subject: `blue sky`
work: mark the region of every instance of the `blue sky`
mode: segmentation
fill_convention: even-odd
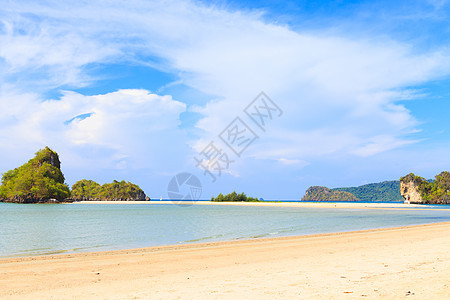
[[[330,187],[353,186],[397,178],[411,172],[429,178],[450,167],[449,145],[450,77],[449,22],[450,3],[443,1],[219,1],[91,1],[84,3],[65,1],[6,1],[0,10],[0,171],[4,172],[25,162],[39,149],[48,145],[60,154],[67,183],[71,185],[84,177],[101,183],[124,179],[137,183],[153,198],[167,197],[167,184],[173,176],[181,172],[191,172],[201,180],[203,188],[202,198],[235,190],[266,199],[299,199],[310,185],[324,185]],[[237,157],[218,136],[236,117],[240,117],[259,137]],[[270,120],[263,132],[243,111],[262,90],[282,109],[283,114]],[[211,141],[233,162],[213,181],[196,164],[194,157],[199,158]],[[205,164],[215,165],[213,158]]]

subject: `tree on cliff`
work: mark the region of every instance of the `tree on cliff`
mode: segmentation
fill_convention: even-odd
[[[65,179],[63,174],[60,169],[60,162],[58,154],[47,146],[37,152],[34,158],[30,159],[27,163],[15,169],[8,171],[3,174],[0,190],[0,200],[11,202],[22,202],[27,203],[38,202],[50,199],[62,200],[68,198],[70,195],[69,187],[65,184]]]
[[[101,188],[101,185],[94,181],[90,180],[83,179],[75,183],[72,187],[71,194],[72,198],[82,199],[85,198],[97,198]]]
[[[430,183],[430,189],[425,193],[427,203],[432,203],[443,204],[450,203],[450,172],[445,171],[435,176],[434,182]]]
[[[416,187],[422,199],[422,203],[429,204],[450,204],[450,172],[445,171],[435,176],[435,180],[431,181],[411,173],[407,175],[400,178],[400,182],[404,184],[408,184],[409,183]],[[406,193],[406,191],[402,191],[402,194]]]

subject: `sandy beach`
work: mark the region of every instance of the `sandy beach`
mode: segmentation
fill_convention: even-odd
[[[0,260],[0,299],[252,299],[272,299],[276,298],[295,299],[409,298],[426,299],[444,299],[450,297],[450,250],[450,222],[434,224],[342,233],[293,237],[156,247],[117,251],[6,259]]]

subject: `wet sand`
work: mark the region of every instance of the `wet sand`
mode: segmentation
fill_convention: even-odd
[[[385,298],[448,299],[450,295],[450,222],[433,224],[330,234],[171,246],[116,251],[5,259],[0,260],[0,299],[248,299],[322,299]]]

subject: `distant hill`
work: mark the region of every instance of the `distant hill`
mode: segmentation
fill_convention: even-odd
[[[400,191],[400,181],[385,181],[378,183],[373,183],[364,185],[357,187],[350,187],[336,188],[331,190],[338,191],[343,191],[348,192],[354,195],[362,201],[374,201],[372,202],[381,201],[403,201]]]
[[[320,186],[313,186],[308,188],[301,200],[304,201],[359,201],[359,199],[349,192],[343,191],[332,190],[326,187]]]

